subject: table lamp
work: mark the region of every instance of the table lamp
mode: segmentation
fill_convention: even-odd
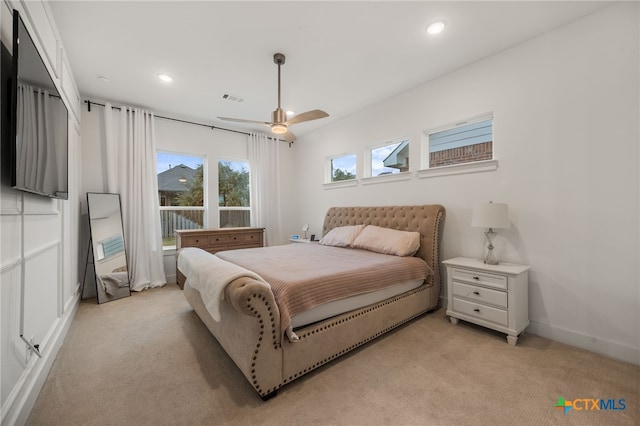
[[[506,204],[489,202],[475,205],[473,210],[471,226],[489,229],[485,233],[488,244],[488,252],[483,263],[490,265],[496,265],[499,263],[493,251],[494,247],[492,241],[497,234],[492,230],[495,228],[509,228],[508,205]]]

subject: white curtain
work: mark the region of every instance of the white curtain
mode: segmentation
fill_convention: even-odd
[[[131,290],[140,291],[152,287],[159,287],[166,283],[163,264],[162,242],[157,181],[154,114],[143,110],[123,107],[118,112],[113,109],[111,104],[107,103],[104,108],[106,149],[107,189],[109,193],[119,193],[121,198],[123,221]]]
[[[281,143],[277,140],[262,134],[251,133],[248,137],[248,157],[250,165],[251,196],[251,226],[265,227],[265,245],[276,245],[282,241],[282,235],[280,191],[280,159],[279,150]]]
[[[16,181],[18,187],[34,189],[41,192],[50,193],[59,188],[58,184],[59,180],[56,148],[58,144],[53,140],[47,140],[57,136],[54,132],[52,127],[56,121],[55,110],[50,98],[50,93],[43,89],[34,87],[24,84],[19,84],[17,94],[17,134],[19,139],[17,145],[17,164],[18,162]]]

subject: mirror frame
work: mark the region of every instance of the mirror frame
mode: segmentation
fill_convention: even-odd
[[[88,217],[90,230],[90,247],[92,254],[98,304],[104,303],[130,296],[130,279],[127,260],[126,241],[124,237],[124,232],[120,194],[87,192]],[[107,208],[98,204],[99,196],[113,198],[112,205]],[[109,229],[102,229],[100,220],[110,220]],[[94,207],[92,212],[92,198]]]

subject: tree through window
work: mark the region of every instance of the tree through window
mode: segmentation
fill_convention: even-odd
[[[219,209],[220,227],[246,227],[250,226],[250,182],[249,167],[248,163],[240,161],[228,161],[222,160],[218,162],[218,203]]]

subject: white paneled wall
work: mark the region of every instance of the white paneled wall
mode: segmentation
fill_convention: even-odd
[[[76,182],[80,174],[79,96],[47,4],[36,1],[25,2],[5,1],[0,4],[0,32],[3,44],[12,51],[12,17],[14,7],[20,13],[51,73],[69,111],[69,201],[54,200],[14,190],[4,181],[0,186],[0,409],[1,424],[24,424],[46,377],[77,308],[80,276],[79,233],[80,199]],[[39,358],[20,337],[21,328],[26,339],[39,346]]]

